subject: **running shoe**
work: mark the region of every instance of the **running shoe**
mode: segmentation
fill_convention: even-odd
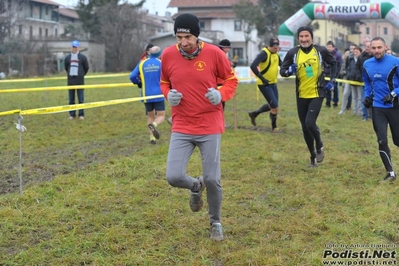
[[[248,114],[251,120],[251,124],[254,126],[258,125],[256,123],[256,117],[254,113],[255,112],[248,112]]]
[[[148,125],[149,128],[152,132],[153,136],[157,139],[161,138],[160,137],[160,134],[155,125],[156,124],[151,123],[149,124]]]
[[[396,180],[396,175],[394,174],[392,175],[388,172],[386,176],[385,175],[384,179],[380,180],[380,183],[392,182]]]
[[[316,159],[317,163],[318,163],[322,162],[325,156],[324,149],[324,147],[321,147],[320,149],[316,151]]]
[[[198,192],[195,192],[191,191],[190,199],[189,203],[190,207],[193,212],[197,212],[200,211],[203,205],[202,193],[205,188],[205,184],[203,180],[203,176],[198,177],[198,179],[200,183],[200,188]]]
[[[218,241],[222,241],[224,239],[223,234],[222,226],[221,223],[212,223],[210,231],[210,239],[213,240]]]
[[[310,168],[316,168],[317,166],[317,161],[316,157],[312,158],[314,157],[310,157]]]

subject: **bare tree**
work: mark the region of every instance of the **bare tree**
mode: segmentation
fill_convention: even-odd
[[[48,49],[47,44],[25,39],[17,36],[13,37],[11,35],[1,47],[0,52],[0,72],[5,72],[8,76],[15,75],[22,77],[35,76],[46,74],[55,72],[52,60],[52,56]]]
[[[143,39],[145,33],[142,29],[142,18],[144,14],[139,11],[135,6],[129,4],[115,5],[108,4],[98,8],[96,11],[100,28],[100,39],[99,41],[104,43],[106,47],[106,67],[108,71],[118,72],[119,71],[132,70],[132,62],[138,62],[142,50],[141,39]]]
[[[233,5],[233,9],[235,12],[238,18],[242,20],[242,24],[245,42],[245,50],[246,58],[245,65],[248,65],[248,43],[253,40],[252,39],[252,32],[257,29],[256,28],[257,23],[260,19],[261,14],[257,5],[256,7],[251,1],[247,0],[240,0],[237,4]]]
[[[11,37],[13,34],[13,27],[15,26],[15,22],[17,21],[18,14],[18,10],[20,10],[20,7],[24,2],[28,2],[25,0],[0,0],[0,44],[4,44],[7,39]]]

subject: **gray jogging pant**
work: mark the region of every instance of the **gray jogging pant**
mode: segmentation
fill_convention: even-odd
[[[220,150],[221,134],[201,135],[191,135],[173,132],[171,136],[167,163],[166,178],[171,186],[181,188],[192,189],[195,178],[187,175],[186,170],[188,162],[195,148],[198,147],[201,152],[203,176],[206,187],[207,197],[207,201],[209,208],[210,223],[220,222],[220,213],[222,201],[222,188],[220,182],[221,173],[220,164]]]

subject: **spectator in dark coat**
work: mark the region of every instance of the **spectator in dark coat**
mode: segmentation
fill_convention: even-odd
[[[343,63],[342,55],[341,54],[335,46],[333,41],[328,41],[326,47],[329,52],[335,57],[336,61],[337,69],[337,73],[339,73],[342,65]],[[331,99],[333,102],[333,106],[336,107],[338,106],[339,98],[339,94],[338,83],[336,82],[332,91],[327,91],[326,96],[326,107],[331,107]],[[326,77],[330,77],[330,71],[331,73],[330,66],[326,63],[325,62],[324,69],[324,70]]]
[[[343,92],[342,96],[341,109],[339,113],[338,114],[340,115],[345,113],[345,110],[349,110],[351,109],[352,97],[351,90],[349,82],[345,82],[343,86]],[[346,57],[345,56],[344,62],[341,68],[342,78],[348,80],[347,75],[347,67],[349,64],[349,60],[353,59],[354,55],[353,53],[354,49],[357,46],[354,44],[350,44],[349,53]]]
[[[84,77],[87,73],[89,69],[89,66],[88,62],[87,57],[79,52],[80,42],[76,40],[74,40],[71,45],[72,47],[72,52],[66,56],[64,64],[65,70],[67,73],[67,85],[84,85]],[[69,89],[69,105],[75,105],[75,94],[77,91],[78,100],[79,104],[84,103],[84,89]],[[76,110],[73,110],[69,112],[70,114],[69,119],[74,119],[76,116]],[[84,110],[80,108],[79,113],[79,119],[84,120]]]
[[[362,66],[358,64],[359,60],[359,57],[362,51],[361,47],[355,46],[354,50],[353,51],[353,57],[348,58],[348,61],[346,69],[347,75],[347,79],[351,81],[359,82],[363,82],[362,75]],[[364,90],[363,86],[356,85],[352,84],[349,84],[351,91],[352,98],[353,102],[353,113],[357,115],[362,115],[362,102],[363,98]]]

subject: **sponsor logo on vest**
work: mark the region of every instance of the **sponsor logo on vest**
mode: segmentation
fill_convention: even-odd
[[[144,71],[147,72],[155,72],[159,70],[160,66],[152,64],[148,65],[144,67],[143,68]]]

